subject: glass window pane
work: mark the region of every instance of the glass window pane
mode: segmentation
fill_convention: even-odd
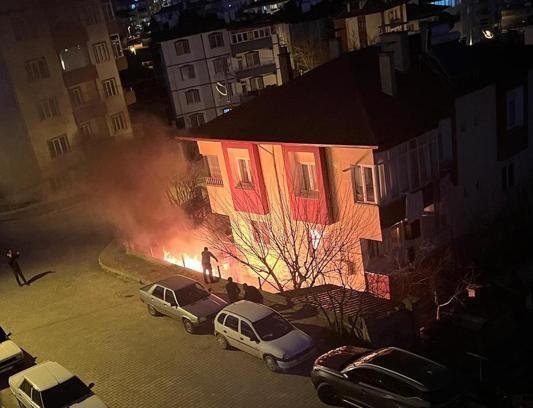
[[[360,202],[364,201],[364,195],[362,178],[361,173],[361,167],[359,166],[355,166],[352,171],[353,177],[354,190],[356,201]]]
[[[376,202],[374,187],[373,173],[372,168],[366,167],[364,167],[365,186],[366,190],[366,201],[372,202]]]

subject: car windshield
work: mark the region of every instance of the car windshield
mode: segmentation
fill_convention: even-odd
[[[293,330],[293,326],[282,317],[276,313],[272,313],[266,317],[252,324],[253,325],[257,333],[262,340],[267,341],[278,339]]]
[[[48,408],[60,408],[69,406],[76,402],[87,398],[92,395],[91,390],[77,377],[73,377],[68,380],[52,388],[42,392],[42,397],[43,405]]]
[[[4,330],[3,330],[1,326],[0,329],[0,342],[3,342],[7,340],[8,339],[6,334]]]
[[[206,298],[209,297],[209,293],[199,284],[196,283],[194,284],[175,291],[176,298],[178,303],[180,307],[185,306]]]

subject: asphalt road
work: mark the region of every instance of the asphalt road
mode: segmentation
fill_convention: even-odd
[[[31,286],[19,288],[5,262],[0,263],[0,324],[12,334],[12,339],[38,362],[57,361],[78,375],[86,382],[96,382],[94,390],[111,407],[182,407],[206,408],[217,407],[324,407],[317,400],[312,385],[304,370],[299,374],[276,374],[268,372],[261,361],[241,352],[219,350],[212,335],[188,335],[177,322],[165,317],[152,318],[137,298],[137,284],[120,280],[103,272],[97,264],[97,256],[111,237],[111,230],[80,205],[67,210],[0,224],[0,250],[12,245],[22,251],[20,264],[26,277],[33,280]],[[7,407],[15,407],[16,403],[7,387],[7,377],[4,373],[0,378],[0,401]]]

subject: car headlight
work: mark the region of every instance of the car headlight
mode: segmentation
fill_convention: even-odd
[[[202,323],[206,321],[208,319],[205,317],[200,317],[199,320],[200,323]]]

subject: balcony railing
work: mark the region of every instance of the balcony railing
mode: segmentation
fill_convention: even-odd
[[[211,186],[223,186],[223,180],[219,178],[210,177],[206,177],[205,179],[206,185]]]
[[[231,45],[232,54],[236,54],[251,51],[262,49],[272,49],[273,45],[271,36],[265,37],[248,41],[232,44]]]
[[[236,72],[236,76],[238,80],[249,77],[260,76],[271,73],[275,74],[277,69],[275,63],[270,63],[268,64],[260,65],[243,69]]]

